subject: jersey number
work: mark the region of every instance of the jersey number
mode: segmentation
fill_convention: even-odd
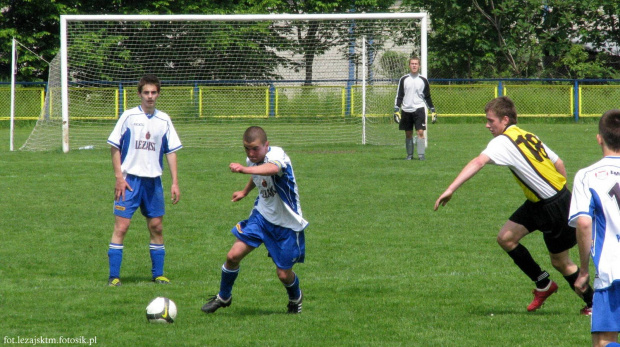
[[[620,186],[617,182],[609,191],[608,193],[611,198],[614,198],[619,208],[620,208]]]
[[[615,199],[617,206],[620,210],[620,186],[618,183],[614,183],[616,184],[610,189],[608,193],[611,198]],[[616,235],[618,242],[620,242],[620,235]]]
[[[515,141],[518,146],[522,144],[527,148],[537,161],[542,162],[545,158],[549,158],[545,150],[541,141],[537,137],[532,134],[526,134],[525,137],[523,135],[519,135]]]

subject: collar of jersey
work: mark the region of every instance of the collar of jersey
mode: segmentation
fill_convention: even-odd
[[[504,130],[502,133],[504,133],[510,128],[514,126],[516,126],[516,124],[509,124]]]
[[[146,115],[149,119],[153,117],[157,111],[155,108],[154,111],[152,114],[149,114],[145,112],[144,111],[141,107],[141,105],[138,106],[138,107],[140,110],[141,111]]]

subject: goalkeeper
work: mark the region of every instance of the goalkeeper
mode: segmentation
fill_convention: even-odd
[[[420,58],[416,57],[409,58],[410,73],[407,74],[400,78],[398,85],[395,101],[394,112],[394,120],[399,123],[399,130],[405,130],[406,142],[407,160],[413,159],[414,144],[413,133],[414,125],[417,133],[416,144],[417,142],[417,152],[419,160],[425,160],[425,142],[426,118],[425,105],[429,108],[432,115],[432,123],[436,122],[437,116],[432,101],[428,80],[419,74],[420,64]]]

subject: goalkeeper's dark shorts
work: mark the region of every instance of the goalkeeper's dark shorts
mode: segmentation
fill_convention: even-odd
[[[513,213],[509,220],[522,225],[530,232],[540,230],[543,234],[544,241],[549,252],[555,254],[560,253],[573,247],[577,243],[575,228],[569,226],[567,221],[570,207],[571,195],[570,191],[565,187],[553,197],[548,199],[536,202],[532,202],[528,200]]]
[[[415,130],[426,130],[426,115],[424,107],[421,107],[412,112],[401,111],[401,119],[399,125],[399,130],[409,131],[413,130],[415,125]]]

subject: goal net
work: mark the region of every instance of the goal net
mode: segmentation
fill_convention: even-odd
[[[415,54],[422,58],[422,75],[426,74],[426,13],[391,13],[379,14],[279,15],[133,15],[61,16],[61,51],[51,64],[44,111],[22,149],[27,150],[71,149],[104,147],[116,121],[123,111],[140,105],[136,82],[145,74],[156,74],[163,84],[156,108],[169,114],[185,147],[221,147],[238,146],[243,131],[250,125],[264,126],[273,144],[389,144],[402,142],[391,117],[398,78],[408,72],[408,58]]]

